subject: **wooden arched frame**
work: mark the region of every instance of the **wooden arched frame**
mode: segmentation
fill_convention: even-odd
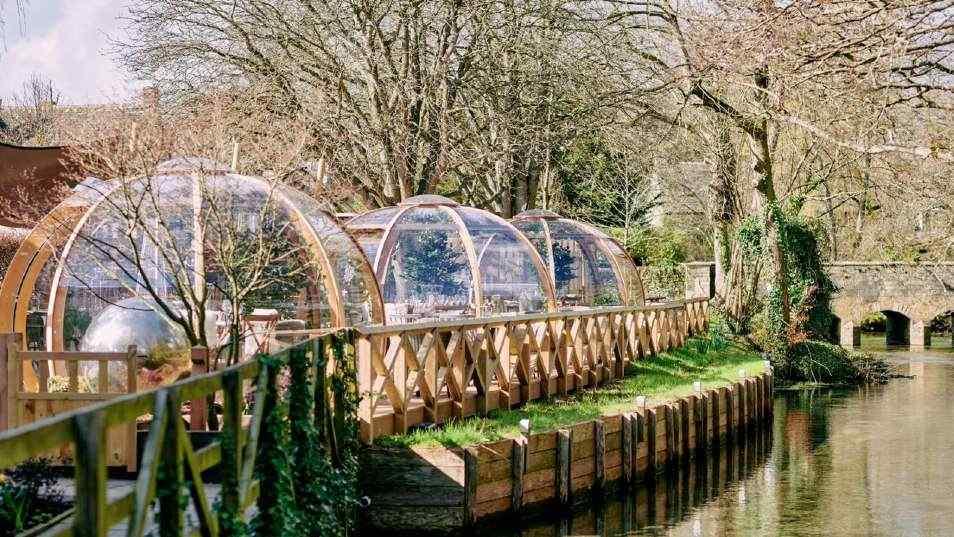
[[[550,278],[553,283],[554,291],[556,287],[555,275],[554,242],[550,228],[549,221],[554,220],[560,221],[564,224],[577,229],[580,235],[587,235],[591,236],[598,249],[609,261],[624,305],[644,305],[645,302],[642,283],[634,263],[627,258],[621,258],[607,246],[606,241],[612,241],[622,251],[622,247],[613,239],[581,222],[563,218],[536,216],[532,216],[517,219],[541,224],[543,229],[550,263]],[[639,290],[639,296],[633,296],[629,287],[622,265],[627,263],[631,273]],[[581,248],[582,255],[586,256],[586,260],[591,266],[595,266],[595,260],[588,255],[585,248]]]
[[[483,313],[483,288],[479,256],[470,233],[456,206],[440,204],[421,204],[401,207],[390,220],[382,232],[382,241],[376,253],[374,262],[375,274],[382,286],[386,279],[390,265],[390,256],[398,238],[398,234],[394,232],[395,227],[403,216],[416,209],[437,209],[449,217],[460,237],[470,268],[472,289],[474,290],[474,308],[476,317],[481,317]],[[557,306],[553,284],[547,275],[550,274],[535,248],[526,236],[505,220],[488,212],[489,216],[505,229],[513,230],[515,237],[525,246],[540,277],[547,299],[547,311],[555,311]]]
[[[90,217],[108,196],[115,192],[117,186],[113,185],[108,191],[103,193],[102,197],[88,207],[73,225],[72,230],[64,245],[51,282],[46,329],[47,350],[54,352],[60,352],[65,349],[63,329],[68,291],[66,287],[61,286],[61,282],[65,263],[80,232]]]
[[[497,221],[497,223],[506,229],[512,230],[517,238],[525,247],[529,252],[532,262],[536,268],[544,286],[544,291],[547,297],[548,311],[557,311],[557,304],[555,288],[553,277],[547,277],[553,273],[548,270],[536,248],[525,234],[504,219],[494,214],[488,214],[492,219]],[[549,255],[552,267],[552,248]],[[549,230],[545,232],[549,237]]]
[[[321,276],[329,295],[333,323],[338,327],[348,326],[349,322],[344,305],[344,298],[331,259],[322,244],[321,238],[298,204],[292,200],[282,188],[276,188],[279,200],[289,210],[294,224],[306,242],[308,251],[322,271]],[[66,288],[61,285],[63,274],[63,265],[81,229],[103,201],[102,199],[86,209],[74,226],[64,248],[51,285],[48,309],[47,338],[47,348],[52,351],[62,351],[64,347],[62,324],[66,313]],[[375,323],[383,322],[384,308],[380,292],[370,267],[354,239],[338,226],[330,215],[322,211],[323,215],[338,233],[342,234],[357,251],[359,255],[353,257],[361,264],[360,270],[371,299],[371,321]],[[261,180],[253,177],[242,177],[246,180],[259,182],[264,188],[271,188]],[[103,200],[117,189],[118,184],[103,196]]]
[[[332,308],[334,322],[336,326],[343,327],[349,324],[345,307],[344,295],[338,282],[332,261],[322,242],[322,238],[297,203],[292,200],[286,193],[279,191],[282,201],[287,205],[294,215],[299,231],[303,231],[303,235],[308,243],[310,253],[317,260],[322,271],[326,287],[330,292],[330,298],[329,302]],[[370,320],[375,324],[383,324],[384,316],[383,299],[371,266],[357,241],[343,229],[338,224],[332,215],[324,211],[320,211],[330,227],[337,233],[342,235],[354,249],[357,254],[354,258],[361,266],[359,270],[370,295],[371,303]]]
[[[42,271],[61,244],[67,240],[76,222],[89,206],[84,195],[73,195],[62,202],[38,222],[20,245],[0,285],[0,332],[23,334],[21,345],[26,346],[26,324],[29,306],[38,279]],[[38,380],[31,368],[24,368],[24,381],[27,389],[36,389]]]
[[[619,249],[619,253],[610,252],[610,259],[616,263],[618,273],[620,273],[623,285],[626,295],[626,304],[633,306],[641,306],[645,305],[645,292],[640,275],[635,263],[626,255],[622,245],[612,237],[604,237],[601,242],[606,241],[610,241]],[[633,296],[629,288],[625,274],[624,265],[628,270],[631,278],[634,282],[637,289],[638,296]]]

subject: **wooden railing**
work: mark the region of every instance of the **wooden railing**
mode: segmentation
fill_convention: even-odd
[[[359,414],[362,440],[368,442],[381,435],[401,433],[420,423],[438,423],[473,415],[482,415],[496,408],[508,408],[535,399],[596,386],[623,375],[629,361],[683,344],[686,338],[707,328],[708,300],[701,298],[639,308],[617,307],[578,311],[363,328],[357,329],[358,380],[362,398]]]
[[[318,387],[305,412],[313,417],[323,445],[340,442],[346,417],[341,415],[342,383],[322,381],[340,364],[353,363],[352,331],[343,329],[285,349],[266,360],[256,359],[217,372],[201,375],[158,389],[126,395],[0,433],[0,471],[66,446],[73,454],[76,496],[74,507],[49,524],[39,535],[105,536],[110,528],[123,521],[128,525],[126,536],[141,536],[154,519],[159,521],[161,535],[219,535],[221,517],[244,513],[246,508],[258,499],[259,509],[276,503],[274,487],[259,487],[255,475],[256,459],[261,448],[260,439],[268,435],[269,412],[274,411],[280,391],[279,372],[291,362],[312,364],[307,375]],[[107,434],[113,428],[123,428],[149,414],[152,418],[135,486],[131,492],[106,500]],[[183,402],[203,399],[218,392],[222,405],[222,431],[217,440],[202,449],[194,449],[181,417]],[[217,466],[223,480],[215,513],[201,476],[204,470]],[[185,510],[178,492],[188,488],[198,527],[187,532],[183,519]],[[247,414],[245,400],[249,394],[254,400]],[[300,382],[303,375],[291,375],[291,383]],[[158,517],[151,505],[158,498]],[[157,475],[163,476],[157,493]],[[265,527],[260,534],[273,534]],[[334,453],[337,448],[331,445],[327,451]]]
[[[257,359],[146,392],[127,394],[0,433],[0,471],[64,447],[72,453],[76,487],[75,506],[34,535],[106,536],[108,530],[122,521],[128,525],[125,535],[142,536],[152,520],[158,520],[160,535],[219,535],[226,517],[240,516],[257,499],[260,512],[278,501],[274,487],[258,487],[255,468],[264,440],[279,437],[269,424],[280,392],[279,373],[290,363],[311,363],[308,374],[290,375],[292,389],[303,377],[317,381],[308,409],[292,407],[289,412],[313,416],[325,452],[336,453],[346,424],[344,383],[322,381],[346,365],[358,364],[361,432],[366,441],[389,432],[400,432],[417,423],[468,416],[546,396],[597,385],[622,375],[630,361],[682,344],[687,336],[706,329],[707,300],[688,301],[640,308],[618,308],[456,321],[442,323],[338,330],[292,346],[265,359]],[[146,416],[151,420],[135,487],[127,493],[106,499],[107,441],[109,430],[123,430]],[[222,403],[221,435],[209,445],[195,450],[181,417],[185,401],[201,401],[213,396]],[[216,466],[223,481],[214,513],[201,473]],[[185,530],[183,505],[178,491],[188,488],[198,527]],[[247,395],[254,402],[246,409]],[[274,534],[264,527],[259,534]]]
[[[7,428],[14,428],[99,402],[111,400],[124,394],[136,393],[138,389],[136,346],[130,346],[125,353],[46,352],[34,351],[19,351],[19,336],[8,337],[0,335],[7,340],[5,360],[6,369],[7,399],[0,407],[6,416]],[[120,430],[110,431],[108,442],[104,447],[108,453],[107,461],[110,466],[125,466],[130,472],[136,469],[136,423],[132,421]],[[114,391],[115,386],[110,386],[109,367],[110,363],[122,363],[125,369],[122,391]],[[93,362],[98,365],[95,383],[89,382],[90,386],[81,386],[79,368],[83,362]],[[53,362],[66,368],[65,383],[55,391],[50,391],[51,366]],[[24,384],[24,368],[36,364],[37,390],[27,390]],[[59,459],[67,459],[71,456],[68,450],[61,450],[53,456]],[[94,379],[81,377],[88,382]]]

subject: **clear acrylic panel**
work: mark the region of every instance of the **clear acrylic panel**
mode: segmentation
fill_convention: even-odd
[[[76,230],[73,245],[62,261],[61,305],[50,303],[49,310],[62,309],[63,321],[60,331],[65,349],[112,353],[134,343],[146,357],[141,386],[169,383],[190,368],[188,357],[190,343],[183,328],[172,321],[175,316],[187,317],[186,301],[195,276],[196,259],[205,263],[206,321],[203,331],[210,347],[228,342],[228,319],[240,318],[242,343],[247,352],[257,352],[274,331],[332,327],[334,320],[324,277],[310,232],[302,227],[299,211],[320,236],[326,235],[332,276],[338,278],[349,319],[367,320],[370,274],[360,252],[348,236],[306,196],[295,192],[284,198],[263,180],[227,174],[208,176],[162,175],[120,184],[87,214],[86,221]],[[229,282],[249,286],[243,311],[234,311],[226,299]],[[193,192],[201,187],[203,241],[197,245]],[[252,268],[240,260],[266,260],[261,275],[251,281]]]
[[[473,278],[464,241],[455,222],[441,207],[413,207],[399,217],[389,235],[384,238],[385,274],[382,291],[387,322],[394,324],[430,320],[441,318],[473,316],[475,312]]]
[[[498,315],[508,313],[535,313],[547,310],[547,296],[543,279],[546,275],[542,274],[534,260],[534,249],[520,238],[519,232],[504,220],[485,211],[467,207],[454,208],[460,215],[474,243],[484,302],[482,310],[484,315]]]
[[[601,238],[586,228],[566,219],[548,221],[551,238],[553,242],[554,268],[558,299],[562,308],[611,306],[623,304],[618,282],[612,263],[607,253],[603,248]]]

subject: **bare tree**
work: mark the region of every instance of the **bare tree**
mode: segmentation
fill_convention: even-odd
[[[34,72],[23,84],[20,92],[14,94],[9,103],[0,102],[0,114],[3,118],[3,125],[0,129],[0,141],[13,144],[34,146],[51,145],[57,141],[56,131],[61,94],[51,81]]]
[[[241,320],[256,307],[295,302],[312,285],[310,276],[317,272],[305,240],[293,232],[295,218],[283,202],[285,179],[298,166],[305,147],[310,145],[308,124],[260,109],[257,92],[216,94],[180,107],[159,110],[119,109],[104,114],[97,125],[85,125],[72,133],[71,157],[85,173],[79,190],[88,193],[94,206],[87,221],[75,229],[72,246],[61,260],[66,278],[99,305],[123,306],[123,299],[136,296],[183,331],[190,344],[216,348],[219,344],[211,311],[228,327],[227,362],[238,360],[240,345],[250,327]],[[230,175],[223,161],[253,172],[269,169],[264,179]]]

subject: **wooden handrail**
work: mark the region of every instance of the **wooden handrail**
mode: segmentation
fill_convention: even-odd
[[[283,368],[293,355],[301,357],[311,353],[311,375],[332,374],[338,348],[350,361],[352,329],[343,329],[288,347],[270,357],[267,362],[256,359],[144,392],[124,395],[0,433],[0,471],[65,445],[75,446],[76,504],[71,512],[58,517],[42,530],[42,535],[80,535],[105,536],[110,527],[123,520],[136,528],[136,535],[152,517],[152,506],[156,491],[156,478],[162,466],[184,485],[185,475],[192,482],[193,500],[199,521],[198,534],[217,535],[216,516],[205,497],[201,473],[216,465],[226,474],[233,476],[237,489],[227,491],[223,481],[222,503],[234,513],[241,513],[258,498],[258,485],[253,472],[258,446],[258,437],[268,419],[264,412],[269,397],[277,396],[277,373],[269,364]],[[136,485],[133,490],[108,502],[105,491],[106,459],[103,451],[106,431],[114,426],[133,423],[145,413],[153,416]],[[223,391],[223,431],[218,440],[200,450],[193,449],[178,413],[183,402],[206,397],[218,391]],[[182,507],[177,496],[159,500],[162,522],[182,518]],[[243,387],[248,379],[254,379],[255,400],[249,425],[243,428],[241,416],[245,403]],[[329,422],[324,427],[334,427],[339,421],[339,408],[314,409],[314,414]],[[224,459],[223,438],[231,438],[230,444],[241,454],[233,459]],[[341,393],[323,398],[311,398],[310,404],[319,405],[319,400],[338,401]],[[325,390],[338,390],[337,383],[321,383]],[[186,530],[181,524],[171,535],[184,535]],[[330,438],[339,438],[343,432],[338,431]]]
[[[223,506],[237,513],[255,501],[258,488],[253,476],[259,431],[266,425],[266,400],[278,390],[276,367],[284,367],[290,357],[311,354],[313,364],[322,363],[333,369],[342,361],[356,363],[362,400],[359,415],[362,437],[369,441],[382,432],[381,423],[390,420],[392,433],[426,419],[436,420],[457,418],[489,411],[493,393],[498,398],[497,406],[507,406],[554,393],[594,386],[622,375],[628,362],[682,343],[690,335],[706,328],[707,300],[697,299],[639,308],[616,307],[591,310],[454,321],[401,326],[342,329],[285,348],[266,361],[256,359],[144,392],[127,394],[0,433],[0,471],[65,445],[74,445],[77,497],[73,516],[62,518],[43,535],[105,535],[109,527],[124,519],[140,528],[151,515],[158,471],[184,481],[187,474],[196,488],[203,488],[201,472],[216,465],[239,484],[237,489],[222,490]],[[135,490],[110,502],[105,494],[106,458],[102,450],[108,429],[133,422],[147,413],[153,417]],[[179,415],[182,402],[204,398],[219,391],[223,392],[223,432],[218,442],[194,451]],[[202,534],[216,535],[214,516],[202,494],[192,494]],[[250,424],[243,426],[244,384],[254,378],[255,399]],[[160,519],[181,520],[183,506],[167,498],[159,502]],[[241,455],[225,457],[223,438],[227,438]],[[330,390],[339,383],[321,383],[324,390]],[[339,412],[337,403],[321,412]],[[336,424],[341,416],[326,415]]]
[[[379,335],[410,331],[423,332],[439,328],[450,328],[472,326],[499,326],[509,323],[548,320],[581,317],[592,317],[612,313],[620,313],[632,311],[642,311],[649,312],[667,310],[683,305],[708,303],[709,298],[701,297],[656,304],[651,304],[637,307],[625,306],[617,306],[598,308],[588,308],[577,310],[528,314],[502,315],[434,321],[433,322],[364,326],[359,326],[354,328],[360,335]]]
[[[482,415],[496,408],[509,408],[533,400],[601,384],[624,375],[628,362],[682,344],[686,338],[707,328],[707,298],[696,298],[640,307],[622,306],[544,313],[447,320],[433,322],[356,328],[359,386],[362,396],[360,414],[362,441],[371,442],[377,436],[403,432],[420,423],[439,423],[472,415]]]

